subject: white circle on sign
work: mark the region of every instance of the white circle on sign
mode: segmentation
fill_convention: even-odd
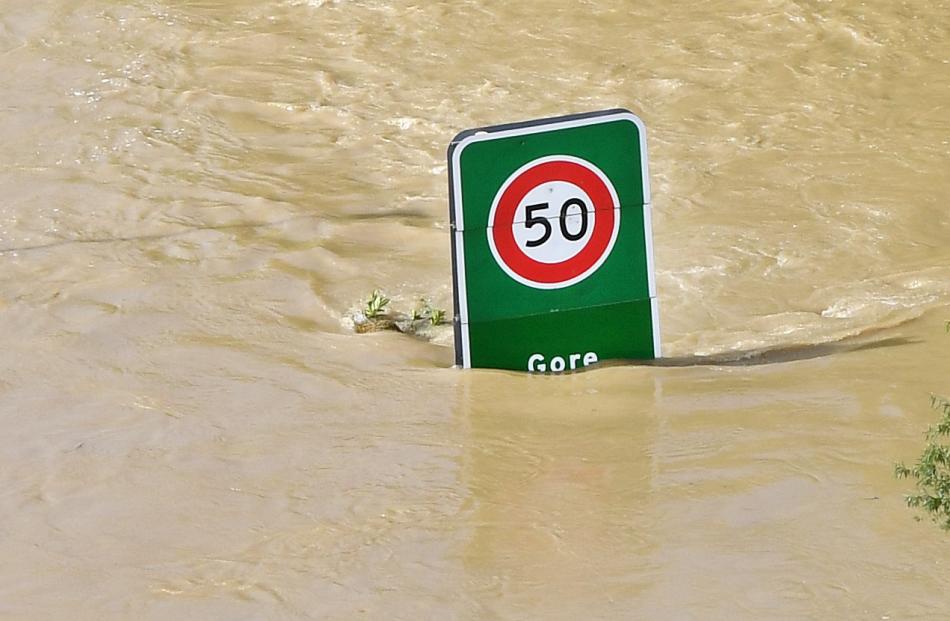
[[[529,257],[537,261],[550,264],[563,262],[574,257],[586,246],[594,229],[596,214],[591,199],[585,191],[575,184],[565,181],[556,180],[543,183],[530,190],[519,203],[515,213],[514,237],[519,249]]]

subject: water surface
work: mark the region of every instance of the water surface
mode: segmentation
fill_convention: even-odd
[[[15,619],[580,619],[934,619],[947,617],[946,536],[902,507],[907,485],[891,478],[892,462],[919,454],[931,392],[950,392],[944,319],[950,319],[950,7],[944,2],[562,2],[451,2],[280,0],[3,1],[0,20],[0,406],[0,617]],[[441,307],[451,303],[445,152],[449,138],[468,127],[620,106],[634,110],[648,124],[658,285],[666,366],[618,365],[560,378],[452,369],[451,339],[444,331],[430,342],[393,334],[355,335],[345,318],[367,293],[380,286],[404,309],[424,294]]]

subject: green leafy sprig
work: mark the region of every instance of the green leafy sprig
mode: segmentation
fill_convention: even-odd
[[[446,313],[445,309],[436,308],[431,305],[427,298],[421,298],[418,305],[411,311],[411,317],[412,321],[418,321],[428,319],[432,326],[436,326],[444,323]]]
[[[365,305],[364,312],[367,318],[374,319],[386,314],[386,308],[391,300],[380,292],[380,290],[376,289],[372,293]]]

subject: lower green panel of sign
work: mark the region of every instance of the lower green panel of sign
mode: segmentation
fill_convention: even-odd
[[[539,372],[559,372],[576,370],[600,361],[611,359],[652,359],[659,356],[657,308],[655,298],[651,298],[574,310],[560,311],[509,319],[470,323],[462,327],[463,352],[466,345],[464,336],[467,331],[468,358],[469,366],[476,368],[492,368]]]

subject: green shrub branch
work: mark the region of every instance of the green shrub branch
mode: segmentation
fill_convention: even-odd
[[[908,467],[902,462],[895,464],[894,471],[895,476],[900,479],[915,479],[916,492],[905,497],[908,506],[924,512],[944,530],[950,530],[950,446],[947,439],[950,435],[950,400],[943,396],[931,395],[930,404],[932,409],[938,412],[940,417],[937,423],[930,426],[925,435],[927,444],[914,466]],[[945,327],[950,334],[950,320]]]

